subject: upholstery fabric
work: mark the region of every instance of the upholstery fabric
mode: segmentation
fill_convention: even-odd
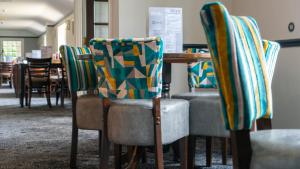
[[[188,83],[190,88],[217,88],[216,80],[215,77],[214,72],[211,61],[198,61],[200,62],[196,62],[188,63]],[[201,49],[194,48],[190,48],[185,52],[190,53],[198,53],[202,52]]]
[[[69,82],[68,80],[70,90],[73,92],[84,90],[92,90],[96,89],[97,84],[97,80],[96,71],[94,65],[94,61],[91,59],[79,60],[78,55],[86,54],[90,54],[91,52],[89,48],[85,47],[72,47],[64,45],[60,47],[60,52],[62,56],[63,62],[65,66],[68,76]]]
[[[253,152],[251,162],[251,169],[293,169],[300,168],[300,130],[295,130],[291,129],[287,130],[283,129],[277,130],[271,129],[273,130],[264,130],[256,132],[250,132],[251,144]]]
[[[191,102],[190,103],[190,135],[214,136],[223,137],[229,137],[229,133],[224,127],[224,123],[221,115],[220,98],[212,97],[200,97],[189,101]]]
[[[272,98],[271,87],[266,66],[266,59],[259,30],[256,21],[250,17],[246,17],[230,16],[224,5],[219,2],[205,4],[201,11],[201,19],[206,35],[215,71],[221,98],[223,115],[225,123],[227,129],[233,130],[250,129],[252,126],[252,121],[258,118],[272,118]]]
[[[263,46],[265,54],[267,69],[269,77],[269,81],[272,82],[272,78],[273,76],[276,63],[278,54],[280,49],[280,45],[276,42],[271,41],[267,40],[263,40]]]
[[[101,99],[99,99],[98,95],[88,94],[89,95],[84,95],[80,96],[77,98],[76,111],[76,117],[77,127],[82,129],[86,129],[97,130],[95,129],[101,130],[103,127],[103,121],[102,116],[103,118],[103,111],[102,103]]]
[[[191,92],[181,93],[172,95],[172,98],[177,99],[181,99],[190,100],[198,98],[211,98],[218,99],[219,97],[219,91],[216,89],[204,89],[200,91]],[[198,110],[200,114],[202,110],[200,109],[198,109]],[[220,115],[221,117],[221,114]]]
[[[133,99],[147,99],[161,96],[162,84],[162,66],[163,50],[162,39],[154,37],[153,38],[137,39],[110,39],[106,40],[100,39],[93,39],[89,42],[92,47],[92,51],[95,56],[95,62],[99,79],[98,88],[100,97],[115,99],[115,98],[122,99],[128,98]]]
[[[127,99],[122,99],[120,100],[115,100],[111,105],[108,115],[108,136],[109,140],[117,144],[134,145],[147,146],[154,145],[154,125],[152,109],[152,99],[141,99],[137,100]],[[162,140],[162,144],[168,144],[173,142],[183,137],[188,136],[189,132],[189,102],[185,100],[173,99],[161,99],[161,118]]]

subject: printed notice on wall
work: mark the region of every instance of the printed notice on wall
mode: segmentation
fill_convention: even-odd
[[[160,36],[162,39],[164,43],[164,53],[178,53],[182,52],[183,44],[183,36],[182,15],[182,8],[172,8],[154,7],[150,7],[149,10],[149,36]]]

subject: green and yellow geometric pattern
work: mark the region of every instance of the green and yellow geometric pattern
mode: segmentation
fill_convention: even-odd
[[[216,80],[213,68],[211,61],[198,61],[200,62],[196,62],[188,63],[188,83],[190,88],[217,88]],[[201,49],[193,48],[189,48],[185,51],[188,53],[200,53],[201,51]]]
[[[162,76],[163,54],[163,48],[162,39],[155,37],[151,38],[119,39],[93,39],[90,41],[90,45],[95,58],[95,62],[98,78],[98,86],[100,97],[104,98],[119,99],[123,99],[127,98],[132,99],[149,99],[161,96],[162,86]]]

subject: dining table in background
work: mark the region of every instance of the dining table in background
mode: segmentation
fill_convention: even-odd
[[[183,63],[187,64],[189,63],[202,61],[206,61],[211,59],[210,53],[164,53],[163,62],[164,62],[163,69],[163,97],[168,98],[170,98],[170,88],[171,82],[172,64],[175,63]]]

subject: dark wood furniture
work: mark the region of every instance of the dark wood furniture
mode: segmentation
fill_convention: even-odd
[[[11,89],[12,87],[12,62],[0,62],[0,85],[1,87],[4,82],[8,82]]]
[[[22,107],[24,107],[25,89],[25,78],[27,75],[26,70],[28,66],[28,64],[20,63],[16,64],[15,65],[15,71],[14,75],[16,80],[16,84],[15,88],[16,94],[19,99],[20,105]],[[64,66],[61,64],[53,63],[51,64],[50,65],[50,69],[54,68],[54,69],[58,68],[62,68]],[[61,90],[63,91],[60,91],[61,101],[61,106],[64,106],[64,98],[65,90]],[[62,88],[65,88],[67,83],[65,80],[61,85]]]
[[[50,91],[50,70],[51,60],[53,59],[49,58],[41,59],[27,58],[28,64],[26,71],[27,69],[27,75],[25,81],[25,90],[26,104],[27,102],[30,109],[31,105],[31,98],[33,93],[33,89],[35,89],[39,92],[42,93],[46,93],[47,103],[50,108],[51,108]]]

